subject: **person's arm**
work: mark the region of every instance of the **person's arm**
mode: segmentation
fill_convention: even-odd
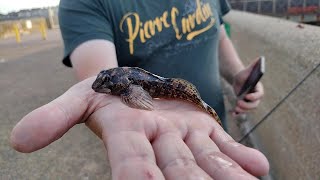
[[[252,64],[246,67],[244,66],[237,53],[230,39],[227,37],[224,25],[221,25],[221,33],[219,45],[220,72],[225,79],[231,84],[233,85],[234,90],[235,94],[237,94],[247,78],[252,68]],[[235,115],[238,113],[244,113],[253,109],[257,108],[264,94],[263,84],[259,81],[255,88],[254,92],[250,93],[245,96],[246,101],[244,100],[238,100],[233,114]]]
[[[245,68],[236,51],[230,39],[228,38],[224,25],[221,25],[221,29],[219,47],[219,56],[220,62],[219,66],[221,75],[231,84],[233,83],[233,79],[236,74]]]
[[[103,13],[109,9],[109,4],[102,4],[97,1],[61,0],[59,6],[59,23],[64,46],[64,50],[63,63],[67,66],[71,67],[72,66],[75,71],[78,80],[80,81],[92,76],[97,75],[101,70],[110,68],[117,67],[117,61],[114,40],[113,26],[110,19],[111,17]]]
[[[90,77],[98,74],[102,70],[117,67],[118,65],[116,55],[115,47],[113,43],[109,41],[105,40],[90,40],[80,45],[74,50],[70,56],[70,58],[78,80],[80,81]]]
[[[208,115],[200,111],[193,105],[178,101],[166,100],[154,100],[156,109],[152,111],[145,111],[125,106],[118,97],[93,92],[91,87],[95,77],[99,71],[117,66],[116,53],[113,43],[105,40],[90,40],[79,45],[70,55],[71,61],[79,80],[85,79],[72,87],[65,93],[51,102],[29,113],[16,125],[11,134],[11,141],[12,147],[21,152],[32,152],[42,148],[60,138],[71,128],[77,124],[84,122],[104,143],[107,150],[113,179],[179,179],[188,179],[196,177],[204,179],[257,179],[252,176],[261,176],[266,174],[270,168],[268,162],[263,154],[256,150],[238,144]]]

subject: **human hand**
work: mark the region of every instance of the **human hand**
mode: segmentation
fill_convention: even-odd
[[[259,104],[264,94],[264,90],[263,86],[261,82],[258,82],[256,86],[254,88],[252,92],[250,92],[243,97],[243,99],[237,99],[236,107],[234,109],[233,115],[242,114],[240,113],[245,113],[258,107]],[[238,94],[240,90],[245,83],[257,61],[252,62],[249,66],[238,73],[234,76],[233,81],[233,86],[235,94]]]
[[[254,149],[246,147],[234,141],[210,116],[193,105],[182,101],[166,100],[155,100],[154,104],[155,110],[151,111],[140,110],[127,107],[116,96],[96,93],[91,89],[95,76],[75,85],[58,98],[26,115],[14,128],[11,135],[11,144],[18,152],[32,152],[44,147],[63,136],[67,131],[75,125],[83,122],[102,139],[106,147],[112,171],[112,179],[119,179],[234,179],[257,179],[253,176],[267,175],[269,168],[268,162],[263,154]]]

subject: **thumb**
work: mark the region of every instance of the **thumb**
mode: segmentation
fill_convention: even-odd
[[[89,113],[87,112],[88,106],[88,97],[94,93],[91,89],[91,85],[93,81],[93,78],[90,78],[77,84],[71,88],[61,96],[49,103],[43,106],[38,108],[25,116],[13,129],[11,133],[11,139],[10,139],[12,147],[18,151],[26,153],[32,152],[42,148],[48,145],[54,141],[58,139],[72,127],[76,124],[81,122],[84,117]]]
[[[259,62],[260,58],[261,57],[259,57],[255,59],[251,64],[241,71],[235,75],[233,85],[234,89],[236,94],[238,94],[240,90],[249,76],[251,72],[257,63]]]

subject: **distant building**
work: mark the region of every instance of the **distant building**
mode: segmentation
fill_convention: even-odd
[[[58,7],[50,7],[46,8],[38,8],[21,10],[17,12],[11,12],[5,15],[4,14],[0,14],[0,21],[17,20],[33,18],[37,18],[41,17],[45,18],[49,18],[49,9],[51,9],[53,11],[54,15],[57,15],[58,11]]]

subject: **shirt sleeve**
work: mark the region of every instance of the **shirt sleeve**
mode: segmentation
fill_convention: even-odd
[[[70,59],[70,55],[76,47],[85,42],[89,40],[98,39],[102,39],[114,42],[113,41],[113,30],[107,15],[106,8],[97,0],[61,0],[59,7],[59,23],[62,36],[64,44],[64,54],[62,62],[68,67],[72,67]]]
[[[231,9],[231,7],[228,1],[229,0],[219,0],[220,9],[219,11],[219,15],[220,23],[223,24],[224,24],[223,18],[222,17],[228,13]]]

